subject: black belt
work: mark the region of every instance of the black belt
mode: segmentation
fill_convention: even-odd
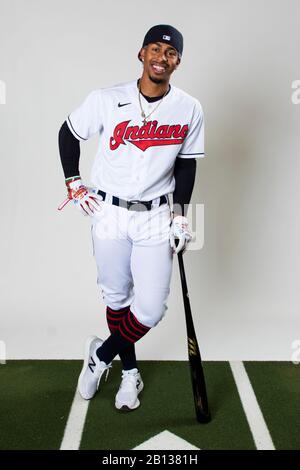
[[[119,198],[115,196],[112,196],[112,204],[129,210],[142,211],[148,211],[152,209],[152,206],[153,200],[149,201],[139,201],[135,200],[129,201]],[[168,199],[166,195],[162,195],[164,196],[160,196],[159,205],[160,207],[162,204],[166,204],[168,203]],[[103,201],[105,201],[106,195],[107,193],[101,190],[98,190],[97,193],[103,197]]]

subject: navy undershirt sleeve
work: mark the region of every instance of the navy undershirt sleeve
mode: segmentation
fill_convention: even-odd
[[[181,158],[177,157],[175,163],[174,171],[175,183],[175,189],[173,195],[173,200],[174,212],[179,213],[181,208],[181,215],[187,216],[188,205],[191,199],[193,189],[195,180],[196,170],[196,158]]]
[[[58,137],[59,145],[59,149],[61,161],[65,177],[66,178],[79,175],[80,144],[79,140],[75,138],[71,131],[70,131],[66,121],[65,121],[61,127],[59,133],[59,139]]]

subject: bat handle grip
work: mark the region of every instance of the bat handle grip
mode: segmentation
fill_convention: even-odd
[[[70,198],[66,198],[58,207],[58,209],[59,211],[63,209],[71,200]]]

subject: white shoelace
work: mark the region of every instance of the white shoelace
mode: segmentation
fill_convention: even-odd
[[[133,374],[127,373],[126,371],[122,373],[122,381],[120,387],[121,388],[126,389],[129,385],[129,388],[132,384],[135,388],[136,386],[136,375],[138,374]]]
[[[112,368],[112,364],[110,363],[111,364],[107,365],[103,372],[101,374],[98,380],[97,386],[97,390],[98,390],[100,382],[100,381],[105,370],[106,370],[105,382],[106,382],[111,368]]]

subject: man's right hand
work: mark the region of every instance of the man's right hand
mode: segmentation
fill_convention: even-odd
[[[103,200],[103,198],[91,189],[85,186],[82,182],[81,177],[75,177],[73,178],[67,178],[66,183],[68,194],[68,199],[61,204],[58,209],[61,210],[66,204],[68,202],[72,200],[81,213],[86,216],[93,216],[95,211],[101,210],[101,203]]]

